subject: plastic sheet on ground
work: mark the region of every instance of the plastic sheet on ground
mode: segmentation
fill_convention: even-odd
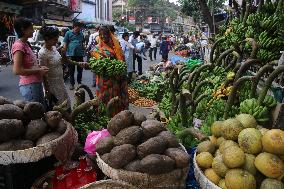
[[[194,173],[193,160],[194,155],[196,148],[189,148],[191,149],[187,149],[187,152],[190,156],[190,168],[188,174],[188,176],[186,182],[186,189],[201,189],[197,181],[196,180]]]

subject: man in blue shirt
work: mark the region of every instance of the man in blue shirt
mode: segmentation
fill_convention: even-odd
[[[64,46],[63,48],[66,53],[67,56],[71,58],[71,60],[78,62],[83,62],[84,53],[84,49],[83,45],[84,41],[84,36],[81,30],[82,26],[83,25],[79,22],[75,22],[73,25],[73,29],[69,31],[66,32],[64,39]],[[76,66],[72,64],[69,64],[70,84],[70,90],[74,90],[75,81],[74,77],[75,71]],[[79,66],[77,66],[77,81],[79,85],[80,83],[81,85],[83,68]]]

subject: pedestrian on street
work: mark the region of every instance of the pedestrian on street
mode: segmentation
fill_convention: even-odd
[[[95,47],[99,42],[99,30],[100,26],[98,24],[95,29],[95,32],[90,35],[86,50],[86,51],[88,54],[88,61],[91,56],[91,52],[94,47],[95,49]],[[91,86],[96,87],[96,76],[94,72],[93,75],[93,85]]]
[[[133,62],[133,67],[134,73],[136,69],[135,68],[135,63],[136,59],[138,63],[138,71],[141,75],[142,73],[142,58],[140,57],[136,54],[137,52],[136,46],[138,43],[139,42],[138,37],[140,36],[140,32],[139,31],[135,31],[131,37],[130,36],[129,42],[135,47],[134,51]]]
[[[160,54],[162,55],[162,59],[164,60],[168,60],[168,55],[170,51],[171,45],[170,47],[170,43],[164,35],[162,38],[162,40],[160,48]]]
[[[154,58],[156,61],[157,51],[157,43],[158,39],[155,34],[150,38],[151,47],[150,45],[149,54],[150,60],[153,61],[153,51],[154,53]]]
[[[127,65],[128,79],[128,83],[130,83],[132,78],[133,70],[133,54],[134,46],[130,43],[129,42],[129,34],[128,32],[124,32],[122,36],[122,41],[121,39],[120,44],[124,53],[125,59],[125,61]]]
[[[44,46],[40,49],[39,54],[39,61],[41,66],[45,66],[49,68],[49,72],[44,77],[44,86],[46,98],[51,101],[55,99],[51,97],[55,97],[56,102],[52,102],[56,105],[60,105],[67,99],[67,106],[70,111],[71,109],[71,101],[68,95],[64,82],[62,69],[62,65],[66,62],[69,64],[79,64],[67,58],[65,54],[61,55],[55,46],[58,41],[59,35],[60,33],[57,27],[49,27],[45,26],[40,29],[40,33],[43,37],[44,41]]]
[[[66,53],[67,56],[72,58],[70,59],[77,62],[83,62],[84,53],[84,49],[83,45],[84,41],[84,36],[81,30],[82,26],[83,25],[79,22],[75,22],[73,25],[73,29],[69,31],[66,32],[64,39],[64,48],[63,48]],[[73,64],[69,64],[70,85],[70,90],[74,90],[75,80],[74,75],[76,66]],[[77,66],[77,80],[78,84],[81,84],[82,78],[83,68],[79,66]]]
[[[38,102],[42,104],[46,107],[44,96],[43,87],[42,85],[43,77],[49,70],[46,66],[39,66],[36,55],[34,53],[31,48],[31,46],[28,41],[28,38],[32,37],[34,31],[32,22],[26,18],[17,18],[14,23],[14,27],[19,39],[13,44],[12,48],[13,60],[14,64],[13,65],[13,73],[20,76],[19,86],[20,92],[25,101]]]

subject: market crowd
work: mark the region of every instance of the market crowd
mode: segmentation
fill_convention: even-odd
[[[33,52],[31,45],[27,40],[33,36],[34,31],[32,22],[26,18],[17,18],[14,23],[14,28],[16,32],[18,40],[16,40],[12,47],[13,63],[13,73],[20,76],[19,85],[19,89],[24,100],[38,102],[42,103],[47,109],[52,109],[51,104],[61,104],[67,99],[69,109],[71,110],[71,102],[65,85],[63,67],[68,67],[70,84],[69,89],[73,91],[76,79],[78,85],[82,83],[83,70],[88,68],[88,60],[91,58],[99,59],[100,58],[108,58],[125,61],[127,66],[127,77],[119,79],[107,77],[103,75],[93,75],[93,86],[96,87],[96,95],[105,103],[115,96],[119,96],[124,103],[124,109],[128,109],[128,102],[127,85],[131,80],[134,72],[142,76],[142,69],[143,61],[149,57],[151,61],[156,60],[158,51],[162,56],[162,62],[167,62],[169,53],[173,44],[173,40],[164,36],[152,35],[149,36],[140,34],[137,30],[131,36],[128,32],[124,32],[121,39],[115,35],[115,28],[112,26],[97,26],[94,33],[88,32],[87,35],[83,35],[83,24],[79,22],[75,22],[72,29],[64,33],[54,26],[41,26],[40,33],[43,38],[44,42],[37,55]],[[75,70],[77,70],[77,75],[75,80]],[[136,62],[138,68],[136,72]],[[145,55],[148,50],[149,54]]]

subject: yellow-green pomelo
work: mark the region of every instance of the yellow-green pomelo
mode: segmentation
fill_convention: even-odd
[[[247,128],[243,130],[239,133],[238,140],[238,142],[240,147],[245,153],[254,154],[259,154],[262,150],[262,135],[260,131],[254,128]]]

